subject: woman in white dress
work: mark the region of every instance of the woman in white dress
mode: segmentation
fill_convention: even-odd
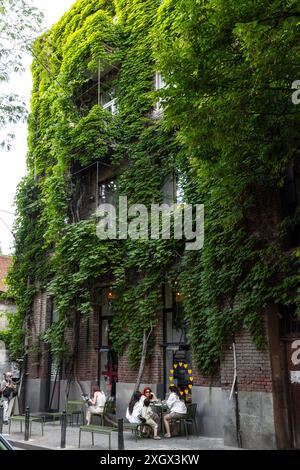
[[[98,385],[94,385],[92,388],[92,397],[88,404],[90,405],[88,408],[86,417],[87,423],[87,425],[90,425],[91,421],[92,415],[103,415],[106,398],[105,394],[100,389]]]
[[[143,403],[141,399],[141,392],[139,391],[135,391],[131,399],[128,407],[126,413],[126,417],[129,422],[133,424],[141,424],[141,421],[139,417],[141,414],[143,406]]]

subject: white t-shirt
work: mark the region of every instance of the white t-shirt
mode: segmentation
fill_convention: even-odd
[[[140,424],[141,422],[139,418],[138,417],[141,413],[143,407],[143,403],[140,399],[134,406],[132,413],[131,415],[129,412],[129,408],[127,408],[126,415],[127,420],[131,423],[136,424]]]
[[[168,408],[173,412],[181,414],[185,414],[187,413],[187,409],[185,404],[183,400],[180,400],[176,393],[172,392],[169,397],[166,404],[167,404]]]

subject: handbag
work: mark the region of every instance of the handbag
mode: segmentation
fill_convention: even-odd
[[[142,424],[146,423],[146,419],[141,415],[143,414],[140,414],[137,416],[139,420],[140,420]]]
[[[12,388],[8,387],[7,387],[3,390],[2,394],[4,398],[10,398],[10,397],[14,390]]]

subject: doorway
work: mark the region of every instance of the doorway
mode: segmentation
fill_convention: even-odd
[[[116,384],[118,381],[118,355],[112,347],[109,334],[110,332],[113,319],[112,298],[112,292],[110,288],[103,289],[103,300],[101,306],[100,322],[99,327],[100,332],[99,343],[99,373],[98,371],[100,388],[108,396],[115,398],[116,394]]]
[[[184,315],[182,297],[179,291],[166,285],[164,295],[164,362],[165,376],[164,385],[165,393],[167,393],[170,385],[177,385],[181,395],[190,403],[191,399],[193,383],[191,354],[190,347],[188,343],[187,332],[187,326]]]
[[[284,346],[284,373],[286,382],[288,417],[292,446],[296,449],[300,449],[300,319],[297,317],[295,308],[291,308],[284,312],[281,322],[281,341]]]

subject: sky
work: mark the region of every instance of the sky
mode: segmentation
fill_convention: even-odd
[[[0,245],[3,254],[7,255],[12,253],[13,245],[13,237],[11,231],[14,219],[14,199],[16,191],[16,187],[26,173],[27,135],[27,125],[19,123],[13,129],[15,134],[15,138],[10,151],[0,150]],[[43,11],[45,18],[45,27],[48,28],[58,20],[75,2],[75,0],[31,0],[31,3]],[[16,93],[24,97],[29,107],[30,97],[32,85],[30,67],[32,57],[28,56],[25,59],[26,72],[20,76],[13,77],[8,85],[6,85],[6,90]]]

